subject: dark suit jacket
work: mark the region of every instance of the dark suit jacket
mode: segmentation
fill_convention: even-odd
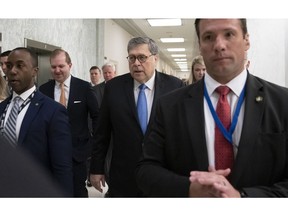
[[[96,95],[97,100],[99,108],[101,107],[101,105],[104,93],[105,85],[106,84],[105,81],[99,84],[94,86],[93,89]]]
[[[112,133],[113,138],[113,143],[112,158],[110,170],[110,177],[109,192],[113,196],[127,196],[132,197],[139,196],[139,193],[134,176],[134,169],[142,151],[142,143],[144,138],[139,124],[134,96],[134,80],[129,73],[114,78],[106,83],[105,91],[100,111],[99,120],[99,126],[96,131],[96,141],[92,155],[90,171],[93,174],[104,174],[104,169],[105,157],[107,153]],[[150,119],[147,129],[146,135],[149,131],[155,115],[155,103],[161,95],[180,87],[184,85],[182,81],[175,77],[156,72],[155,85],[155,94]]]
[[[65,188],[69,196],[73,194],[72,158],[72,146],[70,128],[66,109],[61,105],[52,100],[38,91],[37,91],[32,99],[21,125],[18,141],[18,148],[22,148],[27,154],[32,155],[32,158],[43,167],[45,167],[56,179],[60,183],[62,188]],[[0,104],[0,116],[4,111],[7,103],[11,98],[11,96]],[[22,176],[19,176],[19,181],[21,181]],[[35,184],[42,184],[36,181]]]
[[[86,161],[91,151],[91,141],[90,143],[91,134],[88,127],[88,117],[89,113],[92,120],[92,126],[94,131],[95,131],[98,114],[99,110],[96,98],[91,86],[89,82],[80,79],[72,76],[71,79],[69,96],[67,109],[72,132],[73,154],[73,159],[78,162],[82,162]],[[54,94],[55,80],[51,80],[41,86],[40,86],[39,90],[54,100]]]
[[[36,162],[28,155],[19,148],[14,148],[8,143],[0,137],[0,171],[0,197],[36,197],[61,197],[65,196],[65,193],[58,183],[52,178],[50,173],[43,169],[40,164]]]
[[[203,80],[160,99],[157,108],[157,116],[155,126],[144,146],[143,152],[144,158],[138,165],[137,170],[137,182],[140,188],[149,196],[188,197],[190,181],[189,180],[190,172],[194,170],[207,171],[208,167],[208,159],[205,136],[205,126],[203,102]],[[287,138],[288,132],[288,93],[287,89],[265,81],[252,75],[248,75],[246,87],[245,110],[243,125],[238,151],[232,171],[229,180],[236,189],[243,189],[250,197],[283,196],[288,196],[288,142]],[[264,99],[257,101],[258,95]]]

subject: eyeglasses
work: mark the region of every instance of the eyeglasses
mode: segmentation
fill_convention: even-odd
[[[129,56],[126,57],[129,62],[131,63],[135,63],[136,59],[141,63],[142,63],[146,62],[148,58],[154,55],[155,54],[152,54],[148,56],[144,55],[140,55],[136,56],[133,55]]]

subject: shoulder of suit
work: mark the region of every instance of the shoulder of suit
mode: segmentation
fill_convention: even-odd
[[[62,106],[61,104],[57,102],[53,99],[49,97],[40,91],[36,91],[34,96],[32,100],[32,101],[37,102],[37,101],[42,103],[46,103],[49,104],[49,108],[52,108],[53,106],[56,107]]]
[[[83,83],[83,84],[91,86],[89,82],[85,80],[81,79],[77,77],[71,76],[71,83],[73,79],[73,82],[79,83]]]
[[[157,72],[156,78],[158,75],[160,79],[167,80],[177,83],[183,83],[183,87],[184,85],[184,84],[182,80],[172,75],[161,73],[163,72]]]
[[[51,80],[50,80],[45,83],[43,83],[40,87],[39,85],[39,89],[45,88],[51,86],[51,85],[54,86],[55,84],[55,80],[53,79]]]
[[[133,81],[133,79],[130,73],[128,71],[128,73],[120,75],[117,76],[107,82],[106,85],[108,85],[108,86],[112,84],[113,83],[119,83],[130,81]],[[114,85],[116,84],[113,84]]]

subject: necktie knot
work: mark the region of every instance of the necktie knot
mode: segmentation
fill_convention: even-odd
[[[139,90],[142,91],[146,89],[148,87],[144,84],[142,84],[137,88],[141,89]]]
[[[227,86],[220,86],[216,88],[216,92],[220,94],[221,96],[225,96],[230,92],[230,88]]]
[[[20,96],[17,96],[13,99],[14,103],[15,104],[19,104],[20,100],[21,100]]]

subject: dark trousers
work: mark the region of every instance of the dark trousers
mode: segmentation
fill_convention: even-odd
[[[88,193],[85,182],[87,177],[87,170],[86,161],[80,162],[73,161],[73,171],[74,189],[74,197],[88,197]]]

